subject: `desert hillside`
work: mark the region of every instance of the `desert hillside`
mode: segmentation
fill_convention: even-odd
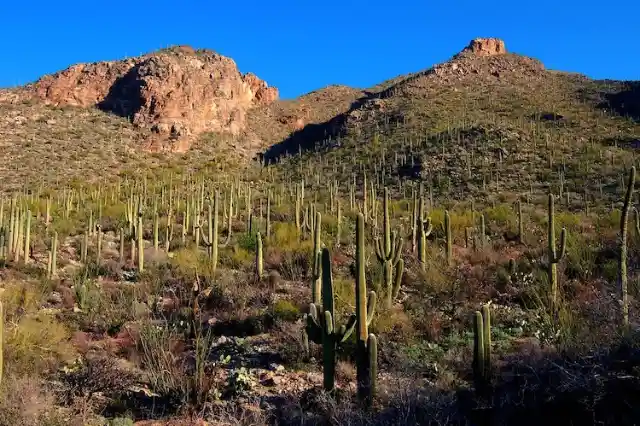
[[[278,90],[252,73],[240,74],[234,61],[209,50],[179,46],[120,61],[77,64],[17,89],[0,89],[0,416],[0,426],[117,425],[537,425],[541,424],[632,425],[640,423],[640,224],[636,179],[637,149],[640,143],[640,82],[593,80],[583,75],[548,69],[537,59],[510,52],[502,39],[474,39],[448,61],[362,89],[331,85],[291,100],[278,99]]]

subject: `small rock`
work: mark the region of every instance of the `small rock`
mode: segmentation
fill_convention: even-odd
[[[47,300],[48,303],[55,304],[62,304],[63,301],[62,296],[59,292],[55,291],[49,295],[49,296]]]
[[[269,366],[272,371],[279,372],[283,372],[285,371],[285,367],[282,365],[274,363],[271,363],[270,366]]]

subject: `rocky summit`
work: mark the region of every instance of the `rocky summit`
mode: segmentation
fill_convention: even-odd
[[[146,140],[147,148],[183,152],[188,149],[194,137],[203,132],[228,132],[237,136],[247,127],[246,111],[257,105],[267,105],[278,98],[278,91],[251,73],[241,74],[233,60],[209,50],[196,50],[187,46],[180,46],[125,60],[75,65],[52,75],[47,75],[26,88],[27,92],[49,104],[99,108],[129,118],[135,125],[152,133]]]

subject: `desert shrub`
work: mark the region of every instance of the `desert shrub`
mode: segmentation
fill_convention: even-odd
[[[149,323],[143,323],[140,329],[139,340],[137,346],[141,364],[147,376],[153,391],[161,395],[179,395],[185,397],[188,393],[188,379],[186,372],[185,360],[181,360],[179,354],[176,350],[181,344],[181,334],[170,329],[165,325],[157,325]]]
[[[6,324],[5,337],[5,365],[7,370],[17,374],[41,372],[54,368],[61,362],[71,359],[75,352],[70,341],[70,334],[68,329],[50,314],[43,311],[37,314],[23,317],[13,324]]]
[[[282,255],[282,260],[277,269],[278,271],[285,280],[297,281],[305,279],[308,275],[309,270],[311,266],[311,249],[307,250],[301,248],[295,250],[283,252]]]
[[[44,288],[31,282],[25,281],[12,280],[4,283],[4,290],[1,297],[5,313],[9,318],[13,315],[35,312],[42,304],[47,294]]]
[[[597,268],[596,264],[598,247],[594,245],[592,241],[583,235],[569,232],[567,236],[566,259],[566,273],[569,278],[578,278],[584,280],[590,279]]]
[[[8,375],[3,378],[2,385],[2,392],[0,392],[0,425],[7,426],[58,426],[69,425],[68,417],[57,410],[55,406],[55,395],[47,389],[40,379],[32,376],[16,376]]]
[[[206,252],[197,250],[194,248],[190,247],[188,248],[184,248],[174,251],[170,263],[172,267],[172,272],[175,277],[183,281],[191,282],[197,274],[203,274],[209,270],[209,264]],[[220,263],[222,263],[222,251],[219,251]]]
[[[295,321],[299,319],[301,315],[300,310],[297,306],[290,301],[285,299],[279,299],[274,305],[273,303],[272,312],[275,319],[279,319],[285,321]]]
[[[505,204],[501,204],[494,207],[487,208],[485,211],[485,219],[489,222],[494,223],[500,227],[512,227],[515,223],[517,219],[517,212],[510,206]]]
[[[61,382],[64,384],[64,390],[60,393],[66,404],[72,404],[76,398],[89,397],[96,393],[100,393],[111,398],[121,398],[127,393],[129,388],[135,383],[136,379],[134,374],[119,367],[114,358],[102,357],[79,360],[59,372]]]
[[[251,252],[251,253],[255,252],[257,243],[257,236],[255,232],[251,233],[252,234],[244,233],[240,234],[237,238],[237,243],[239,248],[247,252]],[[264,241],[264,234],[262,237]]]

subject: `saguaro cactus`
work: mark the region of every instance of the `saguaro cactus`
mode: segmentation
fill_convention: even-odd
[[[377,374],[377,340],[375,335],[368,333],[367,311],[366,307],[367,303],[365,272],[364,216],[359,212],[357,219],[356,226],[356,313],[357,343],[356,347],[357,391],[358,399],[363,402],[366,407],[370,407],[373,401],[375,395]]]
[[[27,209],[25,218],[24,241],[24,256],[23,260],[24,264],[28,264],[30,260],[30,241],[31,219],[31,211]]]
[[[259,231],[256,236],[256,276],[259,280],[263,275],[264,270],[263,263],[263,254],[262,239],[261,234]]]
[[[634,165],[631,169],[620,222],[620,236],[619,267],[619,282],[622,299],[622,314],[623,328],[627,331],[629,324],[629,312],[628,289],[627,262],[627,246],[628,242],[627,237],[629,211],[634,190],[635,182],[635,176],[636,170]]]
[[[385,293],[386,297],[385,302],[386,307],[390,308],[394,299],[398,294],[404,270],[404,263],[400,257],[402,253],[403,241],[395,231],[390,232],[390,224],[388,200],[388,189],[384,187],[383,214],[383,238],[378,237],[376,240],[376,253],[378,260],[383,267],[384,285]],[[394,268],[395,270],[395,281],[394,278]]]
[[[518,234],[518,239],[521,244],[525,243],[524,242],[524,229],[522,211],[522,205],[521,200],[517,200],[517,212]]]
[[[57,255],[58,237],[58,233],[54,232],[51,242],[51,246],[50,251],[48,265],[48,278],[51,279],[56,275],[57,271]]]
[[[4,364],[4,360],[3,356],[4,350],[4,311],[2,302],[0,302],[0,384],[2,380],[4,368],[3,369]]]
[[[312,302],[315,304],[320,304],[321,294],[321,275],[322,271],[321,266],[321,212],[316,212],[313,230],[313,249],[312,294]]]
[[[548,276],[551,292],[551,305],[554,312],[558,311],[557,310],[558,288],[557,265],[562,258],[564,257],[566,249],[566,229],[562,228],[561,232],[559,254],[556,248],[555,237],[555,219],[554,198],[553,194],[548,194],[548,255],[549,259],[548,266]]]
[[[490,383],[491,371],[491,322],[489,304],[482,306],[481,311],[476,311],[474,318],[474,352],[473,365],[474,379],[476,390],[483,392]]]
[[[453,262],[452,243],[451,225],[449,212],[445,210],[444,223],[445,230],[446,246],[446,259],[448,266],[451,266]]]
[[[143,236],[144,238],[143,231],[143,216],[141,211],[138,212],[137,227],[137,246],[138,264],[138,268],[139,272],[144,272],[144,241]]]
[[[427,237],[432,233],[433,225],[430,217],[423,221],[424,211],[424,204],[421,198],[419,209],[418,219],[418,229],[419,233],[418,246],[418,258],[422,266],[422,269],[425,270],[426,266],[426,242]]]
[[[309,313],[305,318],[306,322],[305,337],[312,341],[323,344],[323,359],[324,387],[326,391],[332,391],[334,387],[336,352],[337,346],[346,341],[353,332],[356,325],[356,314],[352,314],[346,323],[338,328],[336,316],[334,308],[334,294],[331,267],[331,259],[329,250],[324,248],[321,255],[322,269],[322,306],[311,303]],[[375,313],[376,301],[376,293],[372,291],[369,295],[366,308],[366,320],[369,325]],[[356,293],[358,290],[358,284],[356,280]]]

